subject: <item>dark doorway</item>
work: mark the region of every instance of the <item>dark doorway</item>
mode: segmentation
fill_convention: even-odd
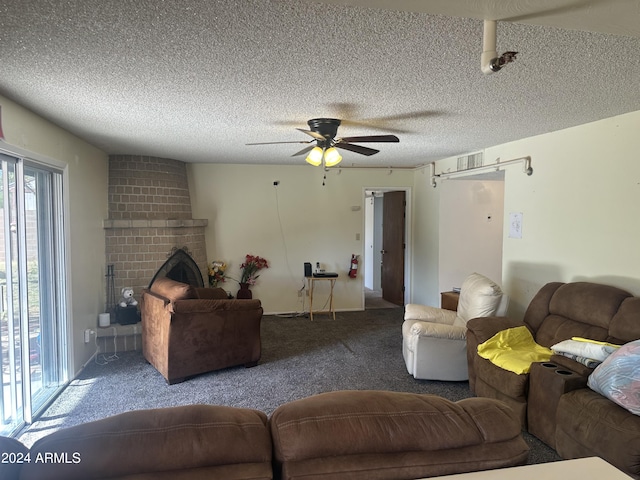
[[[402,191],[384,192],[383,201],[383,229],[381,283],[383,299],[398,305],[404,305],[404,293],[405,287],[404,283],[405,241],[405,220],[406,192]]]

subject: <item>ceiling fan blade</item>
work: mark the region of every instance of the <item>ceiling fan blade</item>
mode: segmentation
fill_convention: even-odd
[[[369,136],[361,136],[347,137],[343,137],[338,140],[349,143],[354,142],[358,143],[365,142],[392,142],[396,143],[399,142],[399,138],[394,135],[373,135]]]
[[[334,145],[337,149],[338,148],[347,150],[364,155],[369,156],[373,155],[379,152],[379,150],[374,149],[367,147],[352,144],[348,143],[338,143]]]
[[[297,128],[297,130],[298,130],[308,135],[309,135],[318,140],[326,140],[326,138],[322,135],[314,131]]]
[[[268,142],[250,143],[244,144],[247,145],[262,145],[283,144],[307,144],[312,142],[315,140],[311,140],[309,141],[288,141]]]
[[[377,117],[369,117],[363,118],[358,115],[354,114],[337,118],[344,118],[342,125],[352,127],[374,129],[380,131],[384,131],[392,133],[416,133],[416,131],[422,129],[415,127],[405,124],[404,128],[400,122],[408,120],[412,122],[440,116],[444,113],[435,110],[431,111],[427,110],[422,111],[408,112],[407,113]]]
[[[299,156],[305,154],[310,151],[315,147],[314,145],[310,145],[292,155],[292,157],[297,156]]]

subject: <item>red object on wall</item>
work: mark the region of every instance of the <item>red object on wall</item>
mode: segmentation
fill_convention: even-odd
[[[354,254],[352,254],[350,270],[349,271],[349,277],[351,278],[355,278],[357,277],[358,265],[358,256]]]

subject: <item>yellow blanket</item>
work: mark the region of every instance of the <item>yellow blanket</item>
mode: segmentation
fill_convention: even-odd
[[[489,360],[494,364],[499,367],[517,374],[529,373],[531,363],[549,361],[552,354],[551,350],[536,343],[526,326],[521,326],[501,331],[482,344],[478,345],[478,354],[482,357]]]

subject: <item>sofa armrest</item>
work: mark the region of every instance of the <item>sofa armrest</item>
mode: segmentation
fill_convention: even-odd
[[[552,355],[550,362],[556,364],[566,370],[568,370],[582,377],[586,380],[593,371],[594,369],[580,363],[570,358],[566,357],[562,355]]]
[[[425,337],[458,340],[465,340],[467,329],[462,326],[456,326],[429,322],[419,321],[412,325],[411,330],[411,335],[417,337]]]
[[[527,413],[528,431],[555,449],[556,445],[556,431],[557,409],[561,396],[568,392],[587,387],[587,377],[579,374],[551,361],[547,362],[537,362],[532,364],[529,377],[529,387]],[[558,355],[551,358],[558,358]]]
[[[506,329],[525,325],[520,321],[515,320],[508,317],[481,317],[470,319],[467,323],[467,329],[472,332],[478,343],[482,343],[489,339],[499,332]]]
[[[404,320],[417,320],[442,324],[452,325],[457,317],[457,313],[454,311],[418,304],[407,304],[405,307],[405,311]]]
[[[475,363],[477,355],[477,349],[478,345],[484,342],[502,330],[523,325],[523,323],[506,317],[501,317],[493,316],[491,317],[482,317],[470,319],[467,323],[467,339],[466,343],[467,349],[467,362],[468,368],[469,384],[471,391],[475,392],[475,384],[476,380],[475,367]]]
[[[151,290],[146,289],[142,291],[141,299],[143,303],[146,300],[151,303],[158,302],[162,302],[163,306],[170,304],[170,299],[159,294],[151,291]],[[141,307],[142,310],[142,304]]]

